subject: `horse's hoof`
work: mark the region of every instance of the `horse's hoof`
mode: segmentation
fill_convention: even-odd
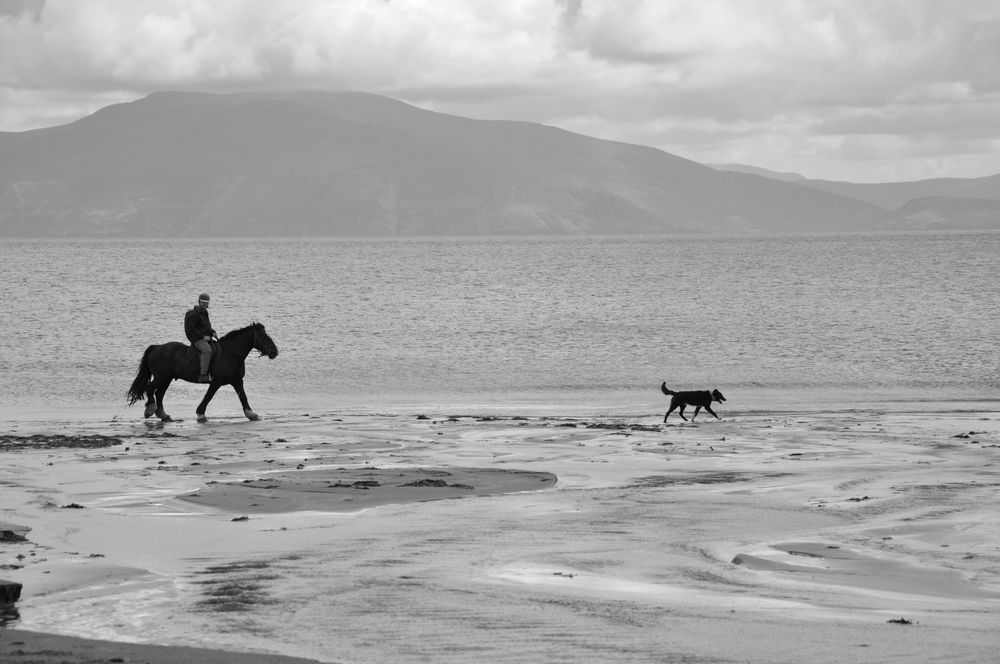
[[[258,415],[251,410],[245,410],[244,412],[246,417],[251,421],[257,421],[261,418]]]
[[[172,422],[174,421],[172,417],[167,414],[163,414],[159,416],[162,422]]]
[[[155,407],[150,407],[152,408],[147,408],[144,412],[144,418],[148,418],[154,415],[156,411]]]
[[[208,421],[207,415],[203,414],[197,414],[197,421],[200,423],[204,423]]]

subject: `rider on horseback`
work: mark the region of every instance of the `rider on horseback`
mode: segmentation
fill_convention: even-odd
[[[200,370],[199,383],[209,383],[213,380],[209,373],[209,368],[212,352],[210,341],[217,336],[215,330],[212,328],[207,310],[210,302],[210,294],[204,293],[199,296],[198,304],[186,313],[184,322],[185,334],[194,347],[200,351]]]

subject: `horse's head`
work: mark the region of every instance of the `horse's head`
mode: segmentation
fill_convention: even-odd
[[[263,324],[259,323],[253,323],[254,333],[253,349],[258,351],[262,357],[266,355],[269,359],[274,359],[278,354],[278,350],[276,345],[272,338],[268,335]]]

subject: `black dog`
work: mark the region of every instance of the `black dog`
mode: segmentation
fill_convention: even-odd
[[[695,412],[691,419],[692,423],[702,407],[718,419],[722,419],[710,408],[711,401],[723,402],[727,399],[716,388],[712,391],[688,391],[676,392],[669,390],[664,382],[661,386],[661,391],[666,395],[671,397],[670,406],[664,417],[665,423],[669,414],[679,407],[679,414],[682,419],[688,421],[684,414],[685,407],[689,405],[695,406]]]

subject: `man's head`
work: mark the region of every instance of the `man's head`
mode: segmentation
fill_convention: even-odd
[[[204,308],[208,308],[210,301],[210,295],[207,293],[202,293],[198,299],[198,305]]]

